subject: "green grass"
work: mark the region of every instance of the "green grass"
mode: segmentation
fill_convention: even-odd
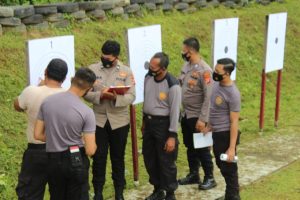
[[[300,199],[300,184],[299,180],[300,176],[300,161],[297,161],[275,173],[260,180],[248,186],[242,190],[241,195],[242,199],[246,199],[253,200],[251,199],[260,200],[275,200],[273,199],[280,200],[291,200]]]
[[[286,134],[300,130],[299,125],[300,109],[298,105],[300,101],[300,70],[299,66],[300,60],[299,54],[300,42],[300,4],[298,0],[288,0],[285,4],[273,3],[266,7],[254,4],[242,9],[228,9],[221,6],[217,9],[207,8],[192,14],[184,14],[177,12],[166,14],[161,13],[151,14],[146,13],[144,18],[130,18],[125,21],[119,18],[112,18],[108,21],[77,25],[62,30],[54,29],[39,32],[32,30],[26,35],[14,34],[6,34],[0,37],[0,150],[0,199],[10,200],[16,199],[14,188],[15,188],[23,152],[26,146],[25,128],[26,124],[25,116],[14,111],[12,105],[13,100],[22,90],[26,85],[25,41],[29,39],[71,34],[75,34],[75,47],[76,67],[86,66],[99,60],[99,51],[103,42],[108,39],[116,39],[122,44],[121,59],[126,62],[127,58],[125,46],[125,33],[128,28],[157,24],[162,24],[162,32],[163,50],[169,54],[171,62],[169,69],[173,74],[178,75],[183,62],[181,58],[181,45],[184,38],[194,36],[200,39],[202,56],[210,63],[211,59],[211,29],[212,21],[217,18],[236,17],[240,18],[238,57],[237,83],[242,95],[242,107],[240,127],[243,133],[242,142],[251,141],[258,137],[267,137],[272,134]],[[258,124],[260,93],[260,76],[263,65],[264,47],[265,14],[288,11],[288,21],[285,60],[285,67],[283,71],[280,122],[280,129],[275,129],[273,125],[275,101],[276,73],[268,74],[266,103],[265,126],[263,135],[259,135]],[[129,136],[126,154],[126,166],[127,188],[133,188],[133,178],[131,151],[131,143]],[[185,149],[181,141],[178,160],[179,176],[185,175],[187,168]],[[140,185],[149,182],[143,163],[142,156],[139,157]],[[110,173],[111,169],[108,164],[107,182],[105,189],[105,197],[112,196],[113,190]],[[137,126],[139,131],[141,114],[139,105],[137,112]],[[138,131],[139,148],[141,148],[141,135]],[[290,184],[287,179],[286,184]],[[181,134],[179,135],[182,142]]]

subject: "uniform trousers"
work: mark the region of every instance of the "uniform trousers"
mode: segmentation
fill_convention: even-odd
[[[187,149],[187,155],[190,172],[191,173],[198,173],[199,171],[200,163],[204,171],[206,177],[213,177],[213,166],[212,157],[210,152],[210,148],[208,147],[196,149],[194,147],[193,137],[193,133],[197,133],[198,132],[195,127],[197,122],[198,118],[189,118],[188,120],[186,116],[182,118],[181,123],[183,138],[184,143]]]
[[[178,140],[176,137],[176,143],[175,150],[169,153],[164,150],[165,145],[169,135],[168,129],[170,124],[169,117],[149,116],[144,116],[144,123],[143,145],[142,149],[143,153],[145,166],[147,171],[149,175],[149,181],[156,189],[160,189],[165,190],[169,192],[175,191],[178,186],[177,177],[177,170],[176,163],[178,151]]]
[[[98,126],[96,128],[96,140],[97,148],[96,152],[93,157],[93,181],[94,191],[98,191],[102,192],[105,183],[106,167],[107,160],[108,150],[110,150],[110,156],[112,168],[112,177],[114,184],[115,189],[123,190],[126,184],[125,175],[125,166],[124,159],[127,140],[129,129],[129,124],[119,128],[112,130],[111,126],[108,120],[103,128]]]
[[[20,174],[19,173],[18,183],[16,188],[16,192],[19,200],[43,200],[44,196],[45,188],[48,180],[47,177],[47,173],[46,169],[47,165],[47,156],[45,148],[45,144],[33,144],[29,143],[27,148],[24,153],[23,156]]]
[[[88,187],[86,187],[88,180],[89,164],[89,160],[87,156],[83,147],[80,150],[82,161],[80,166],[73,166],[71,160],[71,154],[69,150],[63,151],[64,152],[47,153],[48,159],[48,164],[47,168],[50,197],[51,200],[80,200],[86,197]]]
[[[237,163],[221,161],[220,159],[220,155],[224,153],[228,150],[230,143],[230,131],[223,131],[221,132],[213,132],[213,141],[214,145],[213,146],[213,150],[215,157],[216,163],[221,172],[221,173],[225,180],[226,184],[226,190],[225,195],[226,199],[237,199],[234,197],[239,196],[239,191],[238,172],[238,168]],[[239,138],[238,136],[237,145],[239,142]]]

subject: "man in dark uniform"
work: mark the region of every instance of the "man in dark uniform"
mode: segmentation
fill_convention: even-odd
[[[218,82],[214,84],[212,92],[209,124],[213,132],[213,149],[217,165],[220,169],[221,173],[225,180],[226,184],[225,200],[240,200],[239,192],[238,171],[237,163],[233,161],[236,154],[236,146],[239,142],[239,138],[238,123],[241,104],[240,92],[235,84],[231,79],[230,76],[235,67],[235,62],[231,59],[226,58],[218,60],[213,75],[213,79]],[[226,153],[228,158],[227,161],[220,161],[220,154]]]
[[[47,162],[46,146],[44,142],[38,141],[34,139],[34,126],[40,106],[45,98],[51,95],[65,91],[61,86],[66,77],[68,70],[67,64],[62,59],[52,59],[45,70],[45,79],[42,85],[38,86],[33,86],[33,85],[26,87],[14,102],[15,110],[21,112],[26,112],[28,121],[26,133],[28,142],[28,146],[24,153],[23,157],[21,170],[19,175],[18,184],[16,189],[17,195],[19,200],[43,200],[45,189],[47,182],[47,174],[46,170]]]
[[[102,194],[105,181],[107,157],[109,150],[112,167],[112,175],[115,191],[115,200],[124,200],[123,191],[126,185],[125,174],[125,164],[124,160],[125,152],[129,129],[129,105],[132,104],[135,99],[135,84],[133,74],[130,68],[122,63],[119,59],[120,49],[120,44],[115,41],[108,40],[103,45],[101,49],[102,53],[100,62],[90,65],[89,68],[96,74],[97,78],[92,90],[85,97],[85,99],[93,104],[93,108],[96,118],[96,142],[98,147],[93,159],[93,183],[95,195],[93,200],[103,200],[103,196]],[[131,88],[123,94],[117,94],[109,91],[109,86],[128,86]]]
[[[148,200],[176,200],[174,192],[177,189],[178,185],[176,178],[177,172],[176,163],[178,148],[178,141],[177,136],[181,99],[181,91],[178,80],[168,73],[167,69],[169,62],[168,56],[164,53],[157,53],[151,58],[149,72],[145,77],[144,90],[143,119],[143,145],[142,149],[146,168],[149,175],[149,181],[154,186],[154,190],[152,194],[145,199]]]
[[[81,191],[88,188],[83,186],[87,183],[88,177],[89,161],[87,156],[91,156],[96,152],[95,133],[95,117],[91,108],[90,108],[79,99],[84,96],[92,87],[96,79],[95,74],[90,70],[86,68],[79,68],[71,82],[71,86],[68,91],[53,95],[45,99],[40,108],[34,132],[35,139],[43,141],[46,141],[46,150],[48,158],[47,168],[50,196],[51,200],[80,200],[85,192]]]
[[[199,189],[204,190],[210,189],[216,186],[216,183],[213,176],[213,164],[210,151],[210,147],[195,149],[193,139],[193,133],[202,132],[206,126],[209,118],[209,109],[212,84],[211,73],[212,71],[208,64],[199,55],[200,44],[196,38],[189,38],[183,41],[182,56],[186,62],[183,67],[181,73],[180,80],[182,88],[182,104],[183,110],[181,123],[184,143],[187,148],[187,157],[190,171],[188,175],[178,181],[180,185],[195,184],[199,184]],[[199,172],[200,162],[202,166],[205,174],[203,182],[200,181]]]

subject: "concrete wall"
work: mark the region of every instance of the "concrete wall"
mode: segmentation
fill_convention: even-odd
[[[151,12],[157,10],[161,10],[164,12],[171,12],[175,10],[185,13],[190,13],[198,11],[200,9],[210,6],[217,7],[221,4],[227,7],[232,8],[246,6],[249,2],[254,3],[259,3],[266,5],[274,1],[282,2],[284,0],[107,0],[103,1],[89,1],[74,3],[60,3],[44,5],[24,6],[0,7],[0,35],[8,31],[21,32],[26,32],[28,28],[45,29],[50,27],[61,28],[66,28],[72,23],[87,23],[93,20],[98,21],[106,20],[107,16],[120,17],[126,19],[129,17],[142,16],[142,12],[141,9],[145,9]]]

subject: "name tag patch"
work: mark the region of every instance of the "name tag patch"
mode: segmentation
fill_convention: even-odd
[[[70,153],[75,153],[80,151],[79,148],[79,146],[71,146],[70,148],[69,146]]]

